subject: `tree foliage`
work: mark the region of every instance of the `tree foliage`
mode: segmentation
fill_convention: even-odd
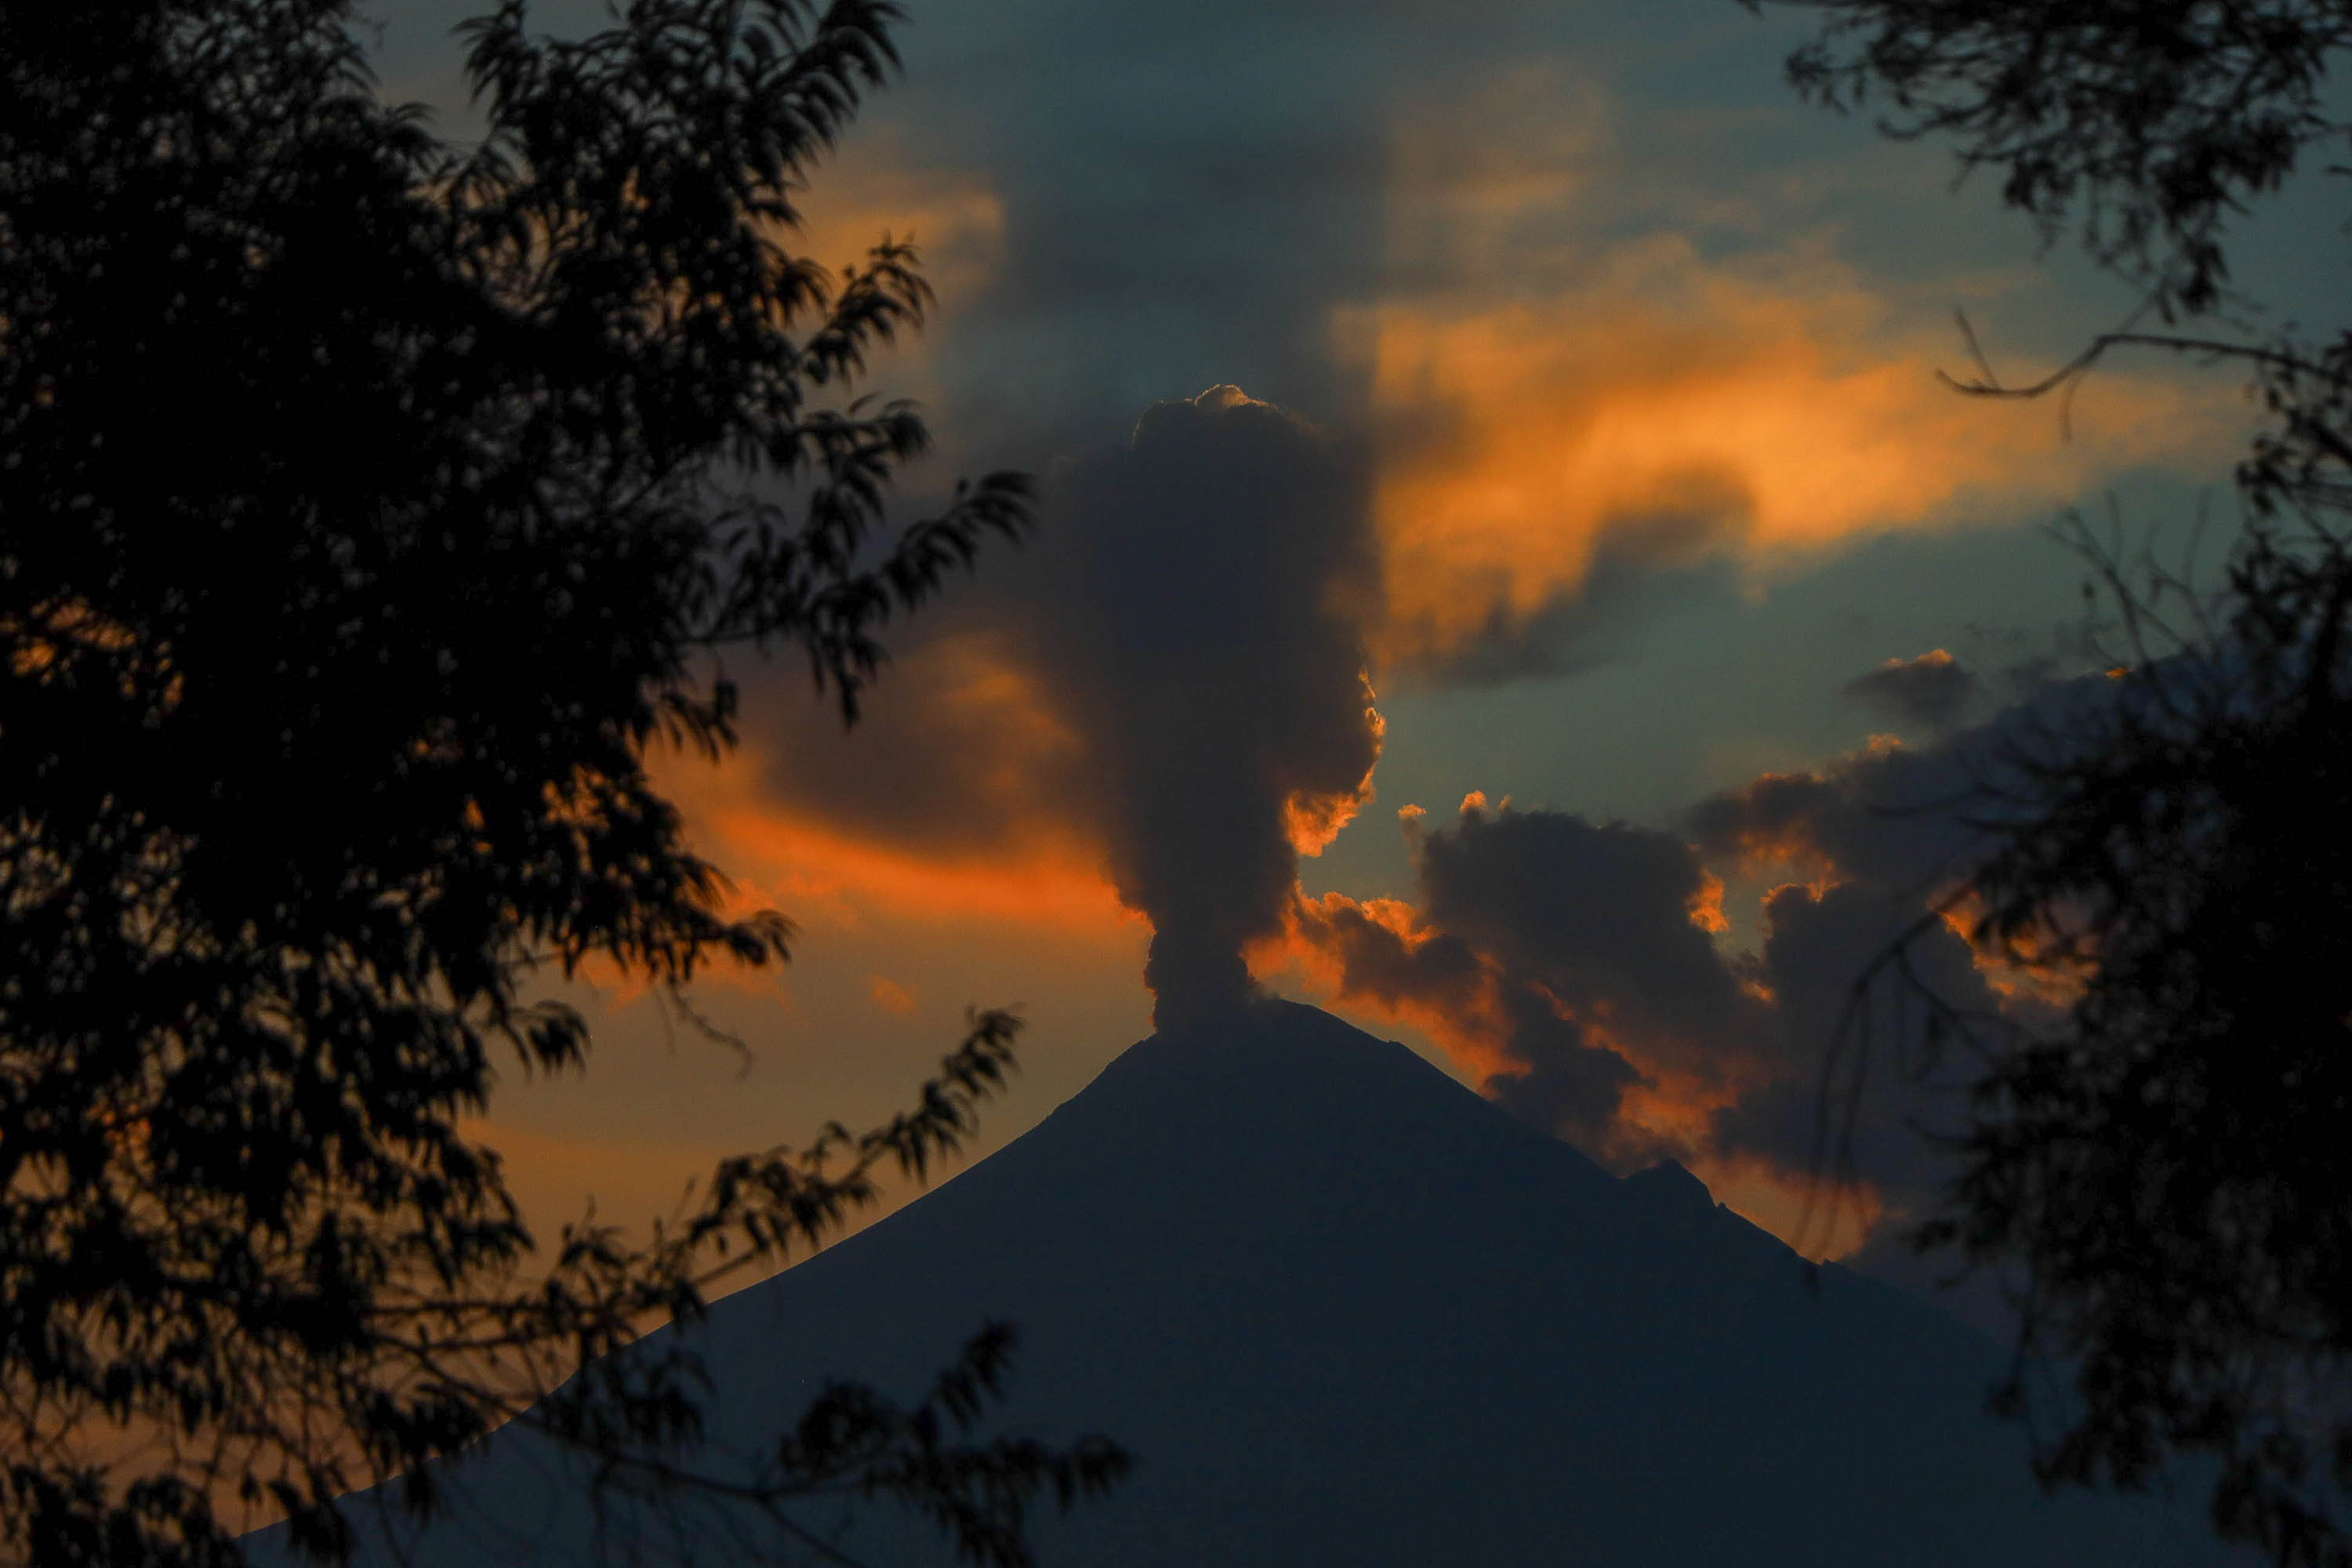
[[[1964,170],[1997,170],[2006,203],[2034,217],[2053,237],[2073,223],[2096,258],[2149,284],[2159,304],[2198,314],[2221,303],[2229,281],[2226,227],[2254,198],[2275,191],[2311,154],[2346,139],[2327,94],[2330,58],[2352,45],[2352,10],[2324,0],[1796,0],[1829,18],[1820,36],[1788,58],[1790,80],[1802,94],[1839,110],[1882,103],[1879,129],[1897,138],[1952,137]]]
[[[1952,138],[1962,172],[1998,171],[2004,199],[2055,238],[2073,224],[2092,258],[2144,290],[2132,321],[2093,336],[2082,353],[2050,375],[2025,385],[2003,384],[1989,372],[1961,388],[1986,396],[2032,397],[2067,387],[2116,351],[2153,350],[2244,366],[2269,416],[2239,473],[2242,489],[2258,518],[2340,516],[2352,509],[2352,321],[2308,328],[2191,330],[2182,323],[2263,310],[2231,287],[2230,226],[2318,160],[2352,148],[2352,125],[2337,116],[2328,70],[2352,46],[2352,10],[2333,0],[2195,0],[2160,5],[2109,0],[1790,0],[1828,16],[1820,35],[1788,57],[1786,73],[1799,93],[1842,112],[1880,103],[1879,131],[1896,139]],[[2317,171],[2340,179],[2352,163],[2326,161]],[[2152,310],[2164,329],[2138,330]]]
[[[2199,599],[2177,575],[2135,581],[2109,546],[2091,555],[2130,637],[2122,668],[2070,732],[2012,747],[1976,804],[1992,848],[1939,911],[1969,916],[1979,947],[2049,979],[2069,1000],[2053,1024],[1967,1016],[1926,994],[1942,1029],[1985,1056],[1947,1206],[1918,1235],[1923,1247],[1956,1246],[1972,1267],[2023,1267],[2020,1357],[2000,1402],[2045,1424],[2036,1465],[2047,1482],[2148,1484],[2183,1454],[2217,1461],[2216,1525],[2285,1563],[2351,1563],[2352,1349],[2352,322],[2316,336],[2252,330],[2230,281],[2230,224],[2345,139],[2327,73],[2352,44],[2352,11],[2329,0],[1802,0],[1828,21],[1788,65],[1798,89],[1838,108],[1877,102],[1889,134],[1953,138],[1963,167],[1998,170],[2005,198],[2055,236],[2074,224],[2094,258],[2139,285],[2161,328],[2107,331],[2054,374],[2025,386],[1967,383],[1977,394],[2030,397],[2066,387],[2114,353],[2156,350],[2242,366],[2269,415],[2238,473],[2248,518],[2218,593]],[[2068,1368],[2070,1390],[2036,1390],[2036,1365]]]
[[[2352,1336],[2352,843],[2338,821],[2352,791],[2352,649],[2345,646],[2352,567],[2340,541],[2262,531],[2231,562],[2223,626],[2166,626],[2163,608],[2192,609],[2179,579],[2126,583],[2112,552],[2098,555],[2143,650],[2095,701],[2073,707],[2069,730],[2007,749],[1999,784],[1973,803],[1994,845],[1944,907],[1970,920],[1975,944],[2072,999],[2057,1025],[1963,1015],[1927,994],[1937,1025],[1983,1055],[1948,1205],[1916,1237],[1989,1269],[2021,1265],[2020,1352],[1996,1404],[2043,1424],[2036,1469],[2048,1484],[2155,1485],[2177,1455],[2207,1455],[2219,1468],[2212,1510],[2222,1534],[2256,1542],[2283,1564],[2347,1562],[2343,1500],[2352,1494],[2352,1389],[2344,1379]],[[2051,1366],[2069,1368],[2071,1393],[2043,1383]]]
[[[890,523],[890,483],[928,439],[916,410],[856,395],[868,355],[920,320],[928,299],[911,247],[888,240],[836,274],[790,249],[797,192],[894,59],[891,5],[860,0],[639,0],[584,40],[536,37],[517,0],[464,29],[483,137],[455,144],[375,94],[343,0],[113,0],[7,7],[0,70],[0,1555],[44,1563],[226,1563],[238,1506],[284,1509],[314,1552],[348,1548],[338,1493],[399,1471],[418,1506],[432,1502],[431,1468],[648,1321],[698,1311],[723,1245],[769,1259],[870,1196],[878,1163],[923,1164],[953,1144],[1005,1063],[1012,1022],[984,1016],[909,1118],[725,1167],[701,1208],[644,1247],[585,1227],[539,1257],[489,1152],[462,1135],[504,1053],[533,1071],[577,1066],[590,1043],[583,1019],[533,985],[595,959],[675,989],[714,963],[781,963],[789,929],[775,913],[736,914],[646,771],[656,747],[719,753],[734,742],[738,696],[718,656],[728,647],[793,647],[847,716],[881,660],[884,625],[1029,517],[1025,480],[992,473],[923,521]],[[767,1511],[812,1489],[862,1487],[933,1510],[975,1557],[1018,1563],[1025,1500],[1106,1484],[1120,1461],[1106,1444],[1057,1451],[960,1437],[1001,1368],[1004,1340],[992,1330],[932,1402],[910,1412],[845,1394],[783,1439]],[[579,1379],[527,1416],[629,1464],[678,1468],[696,1427],[685,1367],[640,1359]]]

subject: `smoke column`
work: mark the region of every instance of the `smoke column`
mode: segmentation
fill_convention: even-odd
[[[1036,666],[1088,745],[1086,784],[1105,829],[1119,893],[1155,925],[1147,970],[1160,1027],[1177,1027],[1244,1005],[1252,992],[1244,947],[1279,930],[1296,882],[1299,844],[1318,847],[1367,795],[1381,734],[1365,677],[1365,626],[1377,579],[1361,464],[1283,411],[1222,385],[1146,411],[1127,447],[1058,475],[1042,565],[1045,611],[1033,620]]]

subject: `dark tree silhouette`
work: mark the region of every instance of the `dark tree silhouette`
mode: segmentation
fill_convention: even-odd
[[[2352,324],[2315,339],[2260,331],[2230,282],[2229,224],[2315,157],[2339,157],[2348,128],[2334,117],[2328,70],[2352,45],[2352,10],[2328,0],[1800,0],[1829,21],[1788,63],[1798,89],[1839,109],[1875,102],[1890,135],[1955,137],[1963,167],[1998,170],[2005,197],[2055,237],[2074,224],[2093,257],[2144,289],[2142,309],[2049,378],[2011,387],[1985,372],[1966,391],[2023,397],[2063,389],[2115,352],[2154,349],[2239,364],[2251,375],[2271,415],[2238,474],[2249,517],[2219,592],[2200,601],[2162,573],[2142,585],[2106,545],[2091,552],[2130,640],[2117,679],[2074,729],[2013,747],[1975,802],[1992,850],[1937,913],[1969,912],[1979,945],[2050,976],[2070,998],[2055,1026],[1965,1016],[1916,986],[1942,1032],[1986,1058],[1947,1206],[1916,1237],[1985,1268],[2022,1266],[2021,1356],[2000,1402],[2044,1424],[2036,1463],[2046,1482],[2147,1484],[2178,1455],[2219,1461],[2215,1523],[2287,1564],[2352,1564],[2352,852],[2344,816],[2352,804]],[[2038,1390],[2035,1366],[2068,1368],[2071,1389]],[[1877,966],[1909,972],[1900,945]]]
[[[718,1504],[696,1473],[696,1369],[683,1352],[601,1359],[659,1317],[692,1317],[720,1273],[824,1234],[893,1161],[917,1173],[955,1142],[1006,1067],[1013,1020],[984,1015],[912,1114],[876,1131],[730,1163],[698,1207],[642,1246],[587,1226],[538,1254],[488,1152],[460,1136],[504,1051],[534,1071],[577,1065],[590,1043],[583,1019],[531,988],[594,957],[674,989],[715,962],[781,963],[782,917],[732,918],[646,769],[657,745],[719,753],[736,735],[724,649],[794,647],[847,717],[879,661],[883,625],[1030,515],[1024,480],[992,473],[926,521],[889,525],[889,484],[927,439],[915,410],[852,397],[869,353],[919,321],[927,298],[910,246],[887,241],[836,276],[790,251],[795,192],[894,60],[891,5],[858,0],[638,0],[593,37],[561,43],[531,35],[519,0],[465,28],[484,138],[454,145],[374,95],[345,0],[114,0],[0,9],[0,1557],[42,1564],[232,1563],[239,1514],[282,1510],[314,1554],[350,1549],[338,1493],[398,1472],[415,1508],[436,1500],[433,1459],[516,1417],[594,1450],[624,1484]],[[1123,1459],[1097,1439],[1060,1451],[975,1434],[1009,1341],[993,1329],[913,1408],[845,1388],[781,1436],[769,1469],[723,1500],[791,1548],[797,1498],[853,1489],[928,1510],[979,1561],[1024,1563],[1024,1508],[1107,1485]]]
[[[2032,397],[2064,388],[2117,350],[2155,350],[2246,366],[2272,417],[2241,470],[2242,486],[2259,520],[2286,512],[2341,515],[2352,507],[2352,322],[2324,326],[2320,336],[2250,325],[2261,306],[2231,288],[2229,225],[2314,162],[2332,179],[2352,174],[2352,124],[2334,117],[2327,70],[2352,45],[2352,9],[2328,0],[2199,0],[2160,5],[2119,0],[1771,0],[1828,14],[1821,34],[1785,62],[1798,92],[1841,112],[1879,105],[1878,130],[1896,139],[1954,138],[1962,172],[1998,171],[2004,198],[2055,240],[2073,223],[2091,257],[2145,290],[2140,307],[2053,374],[2025,385],[2004,384],[1978,358],[1981,377],[1958,384],[1978,395]],[[2139,328],[2153,314],[2164,330]]]
[[[1880,131],[1895,138],[1955,137],[1963,170],[1997,170],[2006,202],[2034,217],[2051,238],[2074,223],[2095,258],[2147,282],[2168,310],[2204,312],[2222,301],[2229,278],[2225,227],[2255,196],[2275,191],[2314,150],[2344,143],[2348,127],[2330,116],[2326,76],[2331,56],[2352,46],[2352,12],[2328,0],[2192,0],[2167,5],[2116,0],[1790,0],[1830,18],[1816,40],[1790,56],[1787,74],[1800,92],[1839,110],[1880,104]]]
[[[1935,1021],[1983,1056],[1948,1205],[1916,1237],[1983,1267],[2021,1263],[2021,1352],[1997,1399],[2011,1413],[2055,1418],[2035,1462],[2047,1483],[2147,1486],[2179,1453],[2216,1458],[2215,1525],[2288,1564],[2347,1563],[2343,1500],[2352,1493],[2352,1391],[2343,1380],[2352,1318],[2352,850],[2341,816],[2352,796],[2352,649],[2345,646],[2352,559],[2334,538],[2303,538],[2291,549],[2265,531],[2240,550],[2231,566],[2224,626],[2174,633],[2155,617],[2167,595],[2128,584],[2105,554],[2112,592],[2131,607],[2141,652],[2105,700],[2077,708],[2071,731],[2012,747],[1976,806],[1996,846],[1946,906],[1972,919],[1975,942],[2072,997],[2058,1027],[1961,1015],[1922,989]],[[2071,1369],[2072,1398],[2039,1386],[2050,1365]]]

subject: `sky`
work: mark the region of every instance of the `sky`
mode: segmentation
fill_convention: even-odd
[[[956,1038],[968,1005],[1016,1005],[1028,1021],[1016,1086],[987,1110],[976,1153],[1015,1137],[1162,1019],[1210,1015],[1252,987],[1320,1005],[1415,1050],[1622,1173],[1679,1158],[1734,1207],[1812,1252],[1884,1258],[1937,1173],[1910,1126],[1951,1114],[1952,1074],[1874,1073],[1856,1124],[1857,1188],[1835,1209],[1807,1200],[1823,1056],[1860,967],[1943,889],[1970,850],[1948,805],[1998,764],[2003,738],[2064,727],[2110,658],[2085,631],[2082,564],[2051,533],[2067,509],[2177,542],[2206,514],[2226,533],[2248,405],[2226,370],[2120,362],[2064,403],[1968,399],[1937,378],[1971,370],[1959,310],[2003,375],[2028,379],[2124,316],[2131,299],[1923,146],[1799,103],[1779,71],[1804,23],[1719,0],[1144,5],[1136,0],[908,1],[902,79],[877,95],[805,195],[807,254],[845,264],[886,232],[919,241],[940,300],[926,331],[876,365],[867,390],[923,401],[940,447],[903,485],[909,518],[963,474],[1015,467],[1040,478],[1041,530],[894,632],[894,663],[848,731],[793,663],[744,664],[745,742],[721,764],[663,758],[659,774],[745,903],[782,909],[799,928],[786,971],[707,983],[698,1004],[751,1047],[719,1047],[625,984],[581,984],[600,1043],[583,1078],[507,1083],[481,1131],[548,1229],[592,1197],[607,1219],[658,1213],[719,1156],[890,1114]],[[383,21],[376,61],[387,95],[432,102],[464,133],[453,4],[412,0]],[[2244,249],[2246,280],[2282,304],[2320,296],[2318,216],[2294,212]],[[1954,999],[2047,1005],[1938,928],[1921,959]],[[541,5],[551,30],[593,26],[591,6]]]

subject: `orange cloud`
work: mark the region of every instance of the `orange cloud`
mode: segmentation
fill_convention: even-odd
[[[909,842],[887,819],[860,827],[832,819],[817,805],[779,791],[758,743],[750,742],[715,765],[689,758],[665,767],[661,783],[686,815],[691,839],[736,885],[730,907],[779,907],[796,921],[858,929],[871,917],[937,922],[1009,921],[1070,932],[1118,931],[1138,918],[1120,904],[1097,847],[1043,816],[1024,819],[1002,837],[968,841]]]
[[[839,924],[856,926],[864,910],[936,921],[1007,920],[1071,931],[1099,931],[1118,928],[1139,917],[1125,909],[1095,856],[1074,844],[1059,854],[1044,846],[1000,858],[943,858],[843,834],[758,802],[714,812],[707,820],[734,873],[789,911],[812,906]]]
[[[1945,927],[1968,943],[1975,967],[1990,987],[2007,1003],[2036,1010],[2064,1011],[2081,1001],[2097,972],[2096,950],[2083,942],[2079,933],[2033,926],[2004,934],[1995,934],[1987,925],[1990,909],[1972,887],[1963,887],[1942,901],[1937,910]]]
[[[1852,538],[1893,529],[1951,525],[1990,508],[2005,521],[2021,507],[2059,502],[2119,466],[2154,460],[2209,462],[2225,449],[2228,426],[2218,403],[2200,403],[2174,382],[2117,375],[2094,384],[2073,411],[2072,438],[2053,403],[1993,404],[1953,394],[1933,374],[1953,353],[1943,333],[1889,338],[1886,306],[1833,261],[1812,256],[1739,268],[1708,261],[1687,238],[1664,233],[1619,247],[1551,294],[1496,300],[1487,292],[1390,300],[1343,312],[1337,331],[1368,374],[1382,438],[1376,501],[1389,612],[1379,650],[1388,663],[1444,655],[1578,592],[1610,552],[1671,566],[1726,552],[1769,570]]]
[[[730,909],[778,908],[799,922],[862,930],[870,921],[1010,921],[1067,932],[1126,933],[1135,916],[1119,905],[1096,826],[1069,806],[1085,746],[1049,705],[1036,680],[991,636],[967,632],[916,645],[896,660],[859,724],[845,731],[836,711],[796,684],[763,680],[751,688],[742,743],[715,764],[697,754],[656,757],[656,783],[685,814],[691,843],[737,884]]]
[[[1721,879],[1710,871],[1702,871],[1700,887],[1690,901],[1688,909],[1692,923],[1711,934],[1719,936],[1730,931],[1730,923],[1725,910],[1725,885]]]

